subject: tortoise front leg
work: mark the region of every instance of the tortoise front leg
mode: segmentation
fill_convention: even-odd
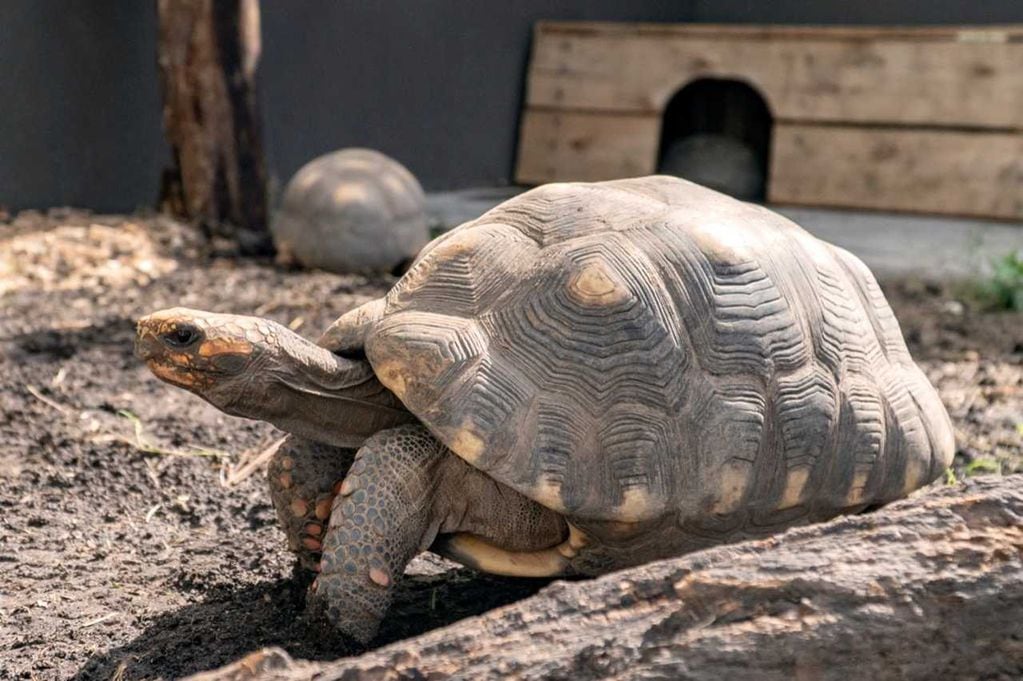
[[[563,517],[493,480],[449,451],[420,424],[384,430],[370,438],[359,451],[335,502],[324,541],[320,575],[313,585],[310,605],[324,609],[331,622],[345,633],[364,643],[374,637],[393,597],[395,586],[411,558],[429,548],[460,560],[460,551],[447,551],[448,542],[434,540],[462,538],[464,543],[492,548],[488,555],[525,557],[527,552],[540,551],[546,554],[569,534]],[[513,564],[505,574],[537,574],[533,572],[516,572]],[[493,569],[493,560],[479,565],[483,570]]]
[[[334,499],[355,458],[356,450],[336,447],[290,434],[282,443],[269,462],[267,475],[272,499],[281,527],[286,533],[289,549],[296,554],[301,568],[318,571],[322,544]]]
[[[329,525],[324,539],[320,574],[311,587],[310,606],[325,609],[328,619],[343,632],[364,644],[373,638],[392,599],[395,583],[409,561],[431,543],[438,527],[430,528],[437,467],[448,454],[445,448],[422,427],[410,426],[384,431],[370,438],[360,449],[334,503]]]

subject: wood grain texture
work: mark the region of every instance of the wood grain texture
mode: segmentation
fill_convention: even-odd
[[[695,681],[737,678],[756,680],[806,679],[844,681],[848,679],[1020,678],[1023,670],[1023,477],[979,479],[960,486],[936,488],[873,513],[792,531],[778,538],[718,548],[617,573],[592,581],[554,584],[530,599],[376,651],[331,662],[293,662],[281,649],[263,649],[228,667],[191,677],[193,681],[261,680],[384,681],[413,678],[444,679],[686,679]]]
[[[855,25],[774,25],[750,24],[610,22],[594,21],[553,21],[543,20],[536,23],[536,30],[546,34],[579,35],[630,33],[654,36],[720,36],[766,39],[780,37],[798,39],[894,39],[910,41],[940,41],[996,43],[1023,42],[1023,25],[1017,24],[889,26]]]
[[[780,124],[775,126],[768,199],[775,203],[840,206],[900,211],[924,211],[938,213],[997,217],[1016,220],[1023,219],[1023,133],[992,133]]]
[[[659,114],[671,97],[685,84],[699,78],[731,78],[750,83],[764,96],[774,117],[781,120],[910,124],[1020,129],[1023,125],[1023,89],[1018,78],[1023,69],[1023,42],[1016,42],[1019,32],[998,34],[1005,39],[983,41],[977,33],[948,31],[948,39],[906,40],[906,33],[875,31],[855,33],[806,29],[795,35],[789,30],[765,28],[742,32],[680,26],[671,31],[632,30],[614,25],[582,32],[562,32],[544,23],[537,28],[527,92],[527,106],[573,110]]]
[[[669,101],[685,85],[699,79],[731,79],[749,84],[763,96],[774,120],[768,197],[780,202],[1019,219],[1023,212],[1023,172],[1020,165],[1023,131],[1023,30],[1021,26],[914,28],[836,27],[768,27],[575,23],[543,22],[536,27],[515,177],[522,183],[605,180],[650,173],[656,165],[663,113]]]
[[[621,115],[616,113],[549,110],[529,108],[524,113],[520,135],[516,179],[520,183],[537,184],[569,178],[579,181],[595,181],[651,174],[655,169],[661,122],[658,114],[637,114]]]

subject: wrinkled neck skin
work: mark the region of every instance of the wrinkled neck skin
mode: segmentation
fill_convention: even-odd
[[[369,436],[379,431],[416,420],[396,396],[379,382],[367,361],[342,358],[290,332],[279,339],[274,350],[255,360],[254,365],[214,395],[202,396],[229,414],[267,421],[287,432],[339,447],[360,447]]]

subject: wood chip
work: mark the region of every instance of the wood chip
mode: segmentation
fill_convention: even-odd
[[[102,616],[86,622],[81,625],[82,628],[86,628],[94,626],[110,620],[116,618],[119,614],[113,612]]]
[[[159,511],[162,506],[162,503],[157,503],[149,509],[145,515],[145,522],[148,523],[152,520],[153,516]]]

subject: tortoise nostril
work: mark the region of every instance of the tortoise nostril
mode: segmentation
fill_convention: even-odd
[[[137,358],[143,360],[148,360],[153,354],[151,346],[142,335],[136,337],[134,345],[134,353]]]

